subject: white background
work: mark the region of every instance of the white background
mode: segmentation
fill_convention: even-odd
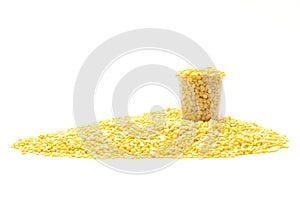
[[[300,199],[299,186],[300,174],[299,170],[300,136],[298,119],[299,113],[299,75],[297,71],[300,66],[299,54],[300,50],[300,1],[290,0],[208,1],[119,1],[51,1],[47,3],[39,1],[12,1],[0,1],[0,89],[1,93],[0,108],[0,199],[108,199],[112,198],[129,199],[257,199]],[[197,42],[210,56],[217,67],[227,73],[224,83],[226,98],[226,114],[239,119],[256,122],[288,136],[290,140],[290,148],[273,154],[244,156],[231,159],[215,159],[201,160],[195,159],[181,160],[165,170],[146,175],[127,175],[110,170],[93,160],[81,159],[53,158],[30,155],[23,156],[16,150],[10,148],[11,144],[20,138],[61,130],[74,126],[72,107],[74,83],[81,66],[88,55],[100,44],[114,35],[134,29],[148,27],[169,29],[182,33]],[[130,105],[130,113],[148,112],[152,102],[143,103],[143,94],[153,95],[153,103],[165,105],[162,99],[155,98],[155,93],[141,91],[133,99]],[[168,62],[162,56],[156,55],[154,63],[166,62],[176,64],[175,58],[170,58]],[[101,99],[97,92],[96,99]],[[144,99],[150,98],[145,95]]]

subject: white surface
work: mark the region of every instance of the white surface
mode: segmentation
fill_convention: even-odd
[[[1,93],[0,116],[0,199],[106,199],[110,198],[135,199],[189,199],[300,199],[299,186],[300,174],[299,170],[300,136],[298,119],[299,109],[299,76],[300,28],[300,1],[231,1],[188,1],[179,3],[175,1],[154,1],[85,1],[53,1],[46,3],[39,1],[0,1],[0,89]],[[118,173],[107,168],[92,160],[59,158],[47,158],[31,155],[22,156],[19,152],[10,148],[11,144],[19,138],[35,136],[41,133],[52,132],[74,126],[72,111],[72,96],[75,79],[81,65],[92,50],[108,38],[125,31],[146,27],[165,28],[182,33],[199,43],[211,57],[219,69],[226,71],[225,90],[227,104],[226,113],[240,119],[253,121],[287,135],[290,140],[290,148],[277,153],[237,157],[233,159],[181,160],[165,170],[152,174],[137,176]],[[141,102],[130,106],[131,112],[140,112]],[[141,95],[132,100],[139,102]]]

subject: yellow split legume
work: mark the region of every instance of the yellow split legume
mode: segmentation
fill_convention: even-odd
[[[112,118],[76,128],[72,128],[51,134],[44,134],[37,137],[24,139],[20,139],[11,146],[18,149],[24,154],[29,153],[40,154],[46,156],[70,157],[102,159],[115,158],[222,158],[234,157],[239,155],[267,153],[277,151],[282,148],[287,148],[288,139],[285,135],[281,135],[271,130],[258,125],[252,122],[246,122],[229,117],[225,117],[218,120],[200,121],[196,122],[182,119],[182,114],[180,110],[173,108],[169,108],[164,110],[131,117]]]
[[[188,120],[199,121],[207,121],[211,119],[218,119],[219,109],[219,105],[221,97],[222,80],[225,75],[225,73],[210,67],[199,69],[189,68],[178,72],[179,83],[181,95],[181,107],[183,118]]]
[[[287,148],[288,139],[285,135],[281,135],[271,130],[258,125],[252,122],[246,122],[229,117],[220,118],[218,114],[222,84],[222,79],[225,73],[209,67],[202,69],[187,69],[183,70],[178,73],[181,95],[181,109],[171,108],[155,112],[147,113],[137,116],[128,116],[103,120],[83,126],[62,131],[51,134],[44,134],[34,138],[20,139],[11,146],[18,149],[24,154],[29,153],[40,154],[46,156],[88,158],[99,159],[122,158],[130,158],[134,159],[145,158],[225,158],[248,154],[257,154],[277,151],[282,148]]]

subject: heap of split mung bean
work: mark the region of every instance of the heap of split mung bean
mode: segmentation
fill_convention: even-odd
[[[181,109],[170,108],[137,116],[128,116],[103,120],[91,124],[49,134],[44,134],[34,138],[20,139],[11,146],[18,149],[24,154],[29,153],[40,154],[46,156],[88,158],[99,159],[122,158],[130,158],[134,159],[145,158],[225,158],[248,154],[257,154],[277,151],[282,148],[287,148],[288,139],[285,135],[281,135],[271,130],[258,125],[252,122],[246,122],[228,117],[221,118],[218,114],[222,84],[222,80],[225,73],[209,67],[202,69],[187,69],[180,71],[178,75],[179,79],[181,95]]]
[[[20,139],[11,147],[18,149],[24,154],[28,153],[39,154],[46,156],[69,157],[101,159],[118,158],[131,158],[135,159],[142,158],[225,158],[248,154],[257,154],[277,151],[282,148],[287,148],[288,139],[285,135],[281,135],[271,130],[258,125],[252,122],[246,122],[228,117],[217,120],[201,121],[183,120],[181,110],[173,108],[169,108],[164,110],[148,113],[137,116],[129,116],[104,120],[95,123],[50,134],[44,134],[37,137],[24,139]]]

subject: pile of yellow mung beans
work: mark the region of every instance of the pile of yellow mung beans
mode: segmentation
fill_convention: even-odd
[[[281,135],[271,130],[258,125],[252,122],[246,122],[228,117],[220,117],[218,112],[222,86],[222,80],[225,73],[209,67],[201,69],[186,69],[178,72],[181,96],[181,109],[169,108],[159,111],[147,113],[137,116],[128,116],[108,119],[75,128],[57,132],[52,134],[44,134],[34,138],[20,139],[11,146],[18,149],[24,154],[29,153],[40,154],[46,156],[88,158],[99,159],[122,158],[138,159],[145,158],[225,158],[248,154],[257,154],[277,151],[282,148],[287,148],[288,139],[285,135]]]
[[[258,125],[252,122],[246,122],[228,117],[217,120],[201,121],[196,122],[191,120],[186,120],[182,118],[181,110],[174,108],[168,108],[164,110],[148,113],[137,116],[129,116],[102,120],[95,123],[50,134],[44,134],[37,137],[24,139],[20,139],[13,144],[12,147],[20,150],[23,154],[30,153],[48,156],[102,159],[119,158],[129,158],[133,159],[146,158],[225,158],[248,154],[257,154],[277,151],[282,148],[287,148],[288,139],[285,135],[281,135],[271,130]]]

